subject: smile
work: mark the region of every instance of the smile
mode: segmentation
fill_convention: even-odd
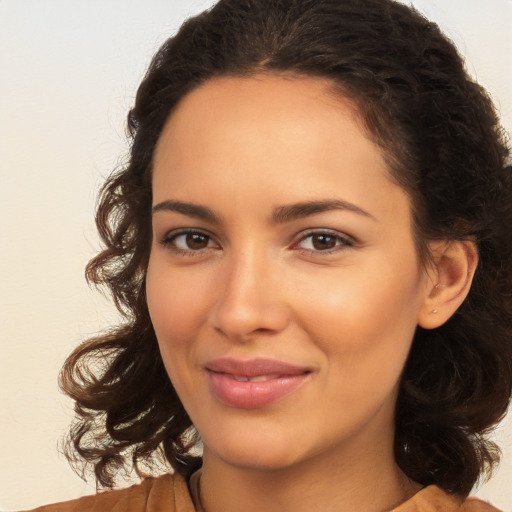
[[[226,376],[232,378],[237,381],[242,382],[262,382],[267,381],[272,379],[276,379],[280,377],[279,375],[271,375],[269,376],[265,375],[254,377],[243,376],[239,376],[231,375],[227,374]]]
[[[226,358],[210,362],[204,367],[207,371],[209,386],[215,398],[225,405],[236,408],[245,409],[255,409],[264,407],[272,404],[292,393],[308,380],[312,372],[306,368],[298,367],[284,362],[265,359],[256,359],[248,361],[242,361]]]

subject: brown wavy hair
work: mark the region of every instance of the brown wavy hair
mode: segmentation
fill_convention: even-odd
[[[507,144],[488,94],[468,76],[458,51],[436,26],[413,9],[392,0],[220,0],[214,7],[187,21],[156,53],[137,93],[135,104],[127,119],[132,148],[128,164],[110,175],[101,192],[96,221],[105,249],[87,264],[87,280],[107,288],[125,319],[120,325],[85,342],[68,357],[61,374],[61,388],[76,401],[76,416],[67,445],[69,460],[84,467],[92,465],[99,486],[112,487],[117,473],[132,463],[139,474],[160,461],[187,476],[202,462],[190,452],[199,439],[164,369],[145,298],[145,275],[151,243],[151,174],[153,153],[164,124],[182,98],[199,85],[216,76],[248,76],[258,73],[282,73],[327,78],[335,83],[341,95],[354,100],[372,140],[381,147],[393,176],[412,198],[415,236],[420,256],[428,259],[427,240],[475,240],[479,254],[479,265],[467,299],[449,321],[435,330],[417,330],[403,375],[396,410],[395,457],[403,472],[421,485],[436,484],[449,492],[465,495],[498,459],[498,449],[485,436],[504,415],[512,392],[512,175]]]

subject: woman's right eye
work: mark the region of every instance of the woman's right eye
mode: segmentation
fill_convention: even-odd
[[[205,233],[200,231],[182,231],[177,233],[176,232],[167,234],[161,241],[162,245],[176,252],[183,254],[187,254],[196,253],[211,248],[215,249],[219,248],[218,244],[213,241],[212,237]]]

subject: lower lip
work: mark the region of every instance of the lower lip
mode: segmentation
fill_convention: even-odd
[[[246,409],[255,409],[267,406],[294,392],[298,388],[309,378],[309,374],[304,374],[284,376],[263,381],[238,381],[225,374],[208,371],[210,388],[217,399],[226,405],[237,408]]]

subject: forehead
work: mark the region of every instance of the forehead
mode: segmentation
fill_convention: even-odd
[[[335,124],[344,118],[348,120],[344,128],[345,133],[349,128],[362,134],[365,130],[357,108],[354,103],[347,98],[335,92],[335,84],[328,79],[291,75],[278,75],[269,73],[247,77],[217,77],[204,83],[181,99],[167,121],[157,146],[157,158],[164,141],[179,139],[183,142],[221,142],[222,138],[226,139],[252,135],[255,141],[262,136],[261,130],[264,129],[267,141],[274,140],[282,143],[293,142],[294,138],[307,133],[313,142],[329,122]],[[334,140],[341,141],[342,133],[337,130],[328,132]],[[218,129],[211,131],[211,124],[217,125]]]
[[[246,206],[261,201],[263,191],[266,200],[275,204],[336,196],[363,206],[381,202],[383,207],[393,207],[393,196],[404,196],[404,192],[392,182],[381,151],[367,136],[356,109],[351,101],[335,93],[332,82],[325,79],[268,75],[251,77],[223,77],[208,81],[182,99],[170,117],[161,135],[155,154],[153,184],[155,200],[165,200],[169,194],[187,196],[180,199],[214,202],[221,198],[235,200]]]

